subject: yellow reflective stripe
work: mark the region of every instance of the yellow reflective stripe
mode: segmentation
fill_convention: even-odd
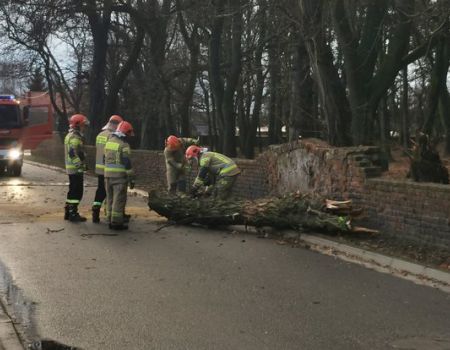
[[[69,145],[74,146],[78,146],[82,144],[80,143],[82,143],[80,139],[76,138],[71,138],[69,141]]]
[[[125,168],[113,168],[105,167],[104,171],[107,172],[126,172]]]
[[[101,164],[96,164],[96,169],[104,169],[105,167],[105,165]]]
[[[214,156],[224,163],[226,164],[230,164],[230,159],[218,153],[214,153]]]
[[[99,144],[106,144],[108,139],[106,136],[104,136],[98,135],[96,139],[96,143]]]
[[[105,146],[105,150],[107,150],[118,151],[120,147],[120,144],[114,142],[108,141],[110,142],[107,142]]]
[[[200,166],[203,167],[207,166],[207,163],[209,163],[211,159],[211,155],[203,155],[200,160]]]
[[[67,198],[66,203],[71,204],[77,204],[81,202],[78,200],[74,200],[68,199]]]
[[[221,169],[220,174],[225,174],[231,171],[236,169],[237,167],[238,166],[234,164],[234,165],[224,168]]]

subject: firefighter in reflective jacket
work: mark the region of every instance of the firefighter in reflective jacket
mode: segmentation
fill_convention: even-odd
[[[166,139],[164,153],[166,165],[166,173],[168,189],[169,194],[176,194],[177,189],[181,192],[186,192],[186,165],[185,152],[186,148],[192,145],[197,145],[199,140],[190,138],[179,138],[173,135],[171,135]]]
[[[207,182],[212,182],[214,195],[218,198],[224,200],[228,199],[230,196],[238,175],[240,174],[240,170],[233,160],[219,153],[206,151],[198,146],[189,146],[185,153],[187,160],[198,159],[199,163],[199,171],[192,188],[191,193],[195,196],[201,187],[210,184]]]
[[[100,210],[103,203],[106,197],[106,192],[104,178],[104,149],[107,141],[113,132],[116,131],[118,124],[123,121],[122,117],[118,115],[112,115],[109,120],[107,124],[103,127],[101,132],[97,135],[96,140],[96,160],[95,171],[98,179],[97,188],[92,208],[92,220],[95,224],[100,222]]]
[[[107,215],[110,229],[121,230],[129,228],[124,222],[124,214],[127,198],[127,187],[134,188],[134,175],[130,158],[131,153],[129,144],[127,142],[128,137],[134,136],[133,126],[129,123],[123,120],[118,126],[115,132],[112,133],[106,144],[104,149],[105,165],[104,172],[107,197]]]
[[[69,119],[69,131],[64,140],[65,160],[65,165],[66,171],[69,177],[69,190],[67,194],[64,219],[73,222],[83,222],[87,219],[78,213],[78,206],[83,196],[84,186],[84,173],[86,169],[83,132],[85,128],[89,123],[88,119],[83,114],[74,114]]]

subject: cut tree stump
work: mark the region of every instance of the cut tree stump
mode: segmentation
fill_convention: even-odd
[[[324,232],[357,232],[374,233],[378,231],[362,228],[353,227],[350,220],[353,216],[361,214],[361,209],[354,209],[349,201],[342,202],[334,201],[327,201],[323,198],[309,194],[296,193],[275,198],[265,198],[252,201],[246,200],[223,201],[211,198],[194,198],[170,195],[152,190],[149,194],[148,204],[150,209],[167,218],[175,224],[189,224],[193,223],[210,226],[241,225],[258,227],[269,226],[280,229],[306,229]]]

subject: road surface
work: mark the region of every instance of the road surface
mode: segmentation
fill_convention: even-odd
[[[49,339],[85,350],[98,349],[219,349],[418,349],[437,350],[450,349],[450,295],[438,290],[374,271],[300,248],[295,248],[270,240],[231,231],[216,231],[195,227],[168,227],[155,232],[165,220],[148,211],[144,197],[131,197],[128,210],[133,217],[129,232],[109,231],[105,224],[69,223],[62,219],[67,180],[65,174],[26,163],[21,178],[0,177],[0,256],[3,293],[9,287],[10,310],[14,309],[19,327],[28,339]],[[81,212],[87,215],[94,195],[94,178],[87,181]]]

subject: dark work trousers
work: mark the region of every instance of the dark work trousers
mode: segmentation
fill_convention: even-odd
[[[94,201],[93,204],[94,207],[101,207],[103,202],[104,201],[106,197],[105,180],[104,175],[97,175],[98,179],[98,183]]]
[[[69,204],[78,205],[80,202],[83,196],[84,189],[83,182],[84,176],[81,172],[81,174],[77,174],[69,175],[69,191],[67,194],[67,198],[66,203]]]

